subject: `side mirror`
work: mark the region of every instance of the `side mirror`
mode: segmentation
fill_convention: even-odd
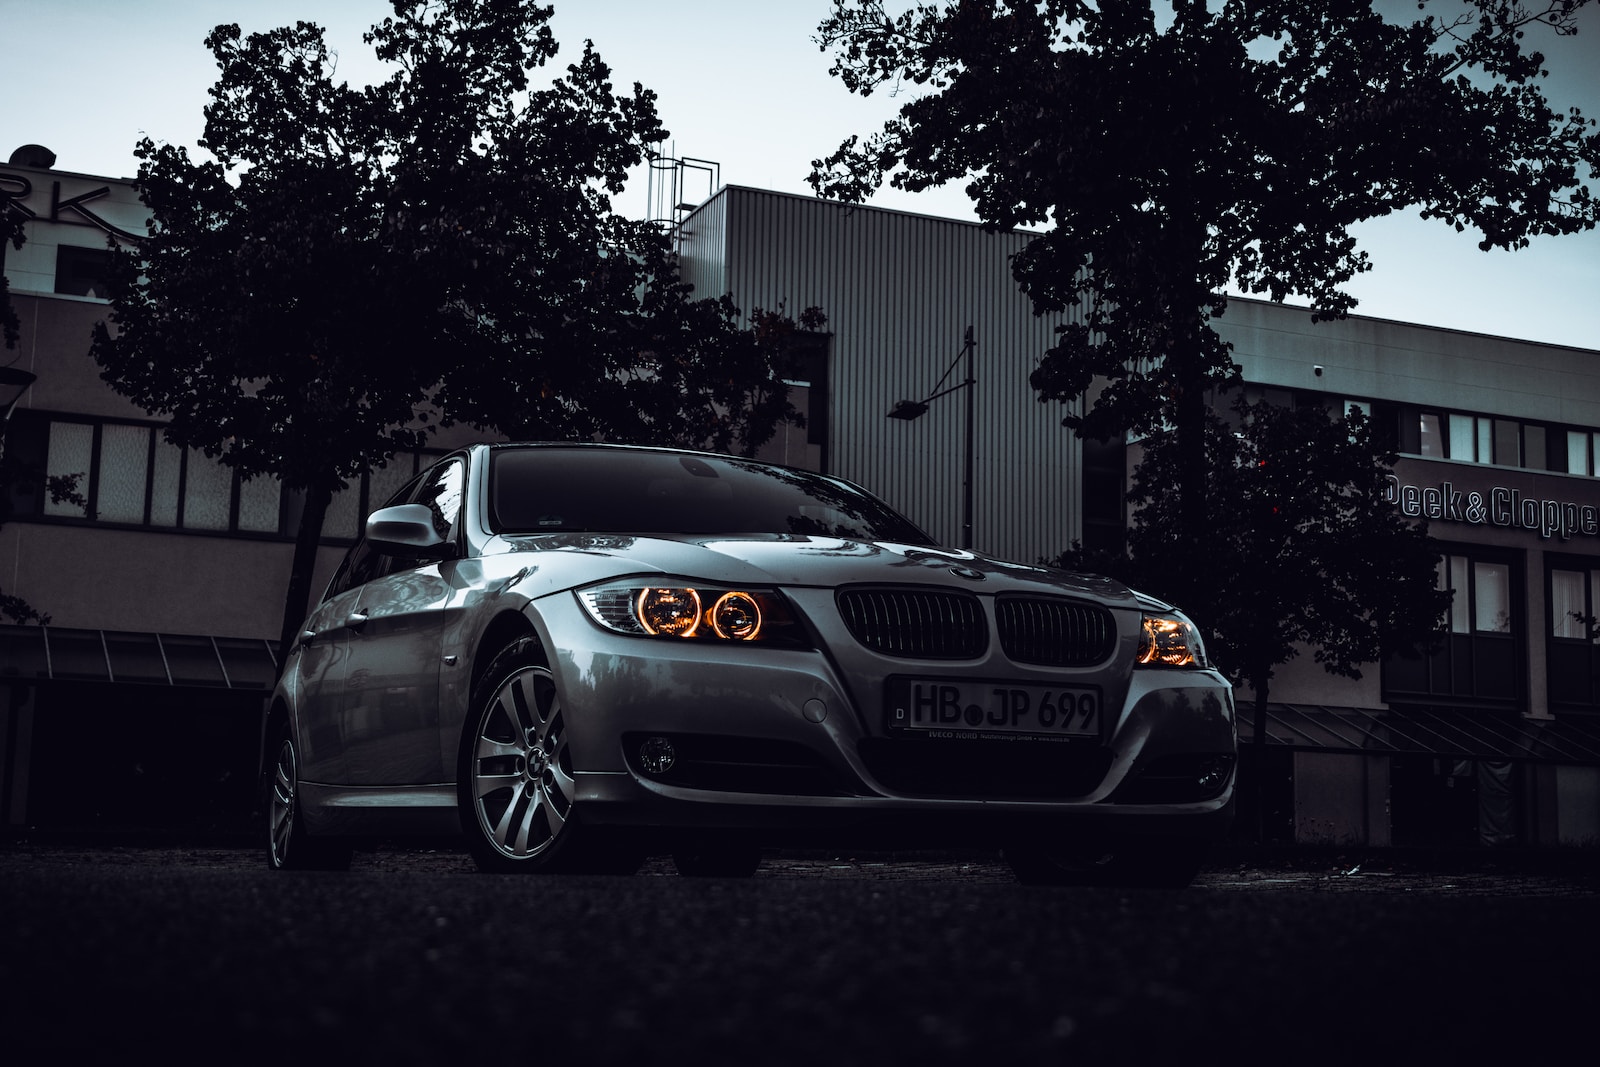
[[[434,529],[432,512],[428,507],[418,504],[404,504],[381,509],[372,513],[366,520],[366,540],[372,548],[384,554],[406,558],[448,558],[452,546]]]

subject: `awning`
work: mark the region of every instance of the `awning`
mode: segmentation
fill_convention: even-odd
[[[1473,709],[1410,706],[1386,710],[1273,703],[1267,706],[1266,744],[1294,749],[1377,755],[1430,755],[1473,760],[1500,761],[1504,760],[1570,764],[1600,764],[1600,716],[1570,714],[1551,719],[1531,719],[1514,712],[1489,712]],[[1246,702],[1239,706],[1240,746],[1254,742],[1254,707]]]
[[[277,665],[272,642],[262,639],[78,629],[37,626],[0,626],[0,682],[46,680],[88,681],[269,690],[277,678]]]

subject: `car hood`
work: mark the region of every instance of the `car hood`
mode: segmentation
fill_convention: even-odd
[[[1112,579],[1010,562],[962,550],[800,535],[635,535],[565,534],[496,537],[486,548],[485,555],[513,554],[532,574],[544,570],[545,585],[571,586],[627,574],[659,574],[746,585],[831,587],[853,584],[924,584],[967,588],[976,593],[1023,593],[1069,595],[1101,600],[1111,606],[1150,607],[1153,602]]]

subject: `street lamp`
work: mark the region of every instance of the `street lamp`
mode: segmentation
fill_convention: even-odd
[[[4,434],[12,412],[19,400],[36,379],[35,374],[9,366],[0,366],[0,455],[3,455]]]
[[[929,411],[931,402],[958,390],[966,389],[966,420],[964,450],[962,549],[972,548],[973,516],[973,469],[975,401],[974,350],[973,328],[969,325],[966,329],[962,348],[935,386],[935,391],[921,401],[898,400],[886,417],[912,422]],[[966,376],[964,381],[945,389],[940,388],[963,355],[966,361]]]

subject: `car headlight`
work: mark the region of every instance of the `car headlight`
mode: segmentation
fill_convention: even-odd
[[[807,644],[797,618],[779,594],[769,590],[738,588],[673,580],[651,585],[636,579],[611,582],[577,591],[578,599],[592,619],[605,629],[632,636],[731,642],[751,642],[799,647]]]
[[[1139,647],[1135,665],[1142,667],[1209,667],[1202,639],[1193,623],[1181,614],[1143,614]]]

